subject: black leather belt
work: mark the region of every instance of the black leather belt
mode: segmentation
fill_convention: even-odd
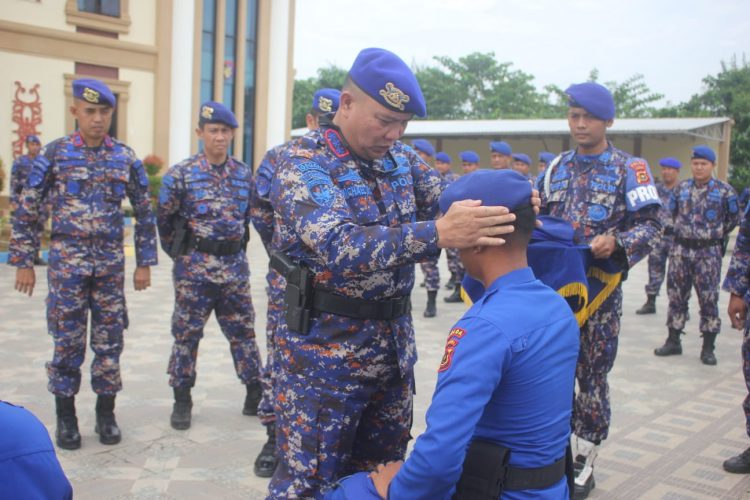
[[[717,246],[721,247],[723,244],[723,239],[691,239],[679,237],[676,237],[675,240],[678,244],[690,249],[700,249],[707,248],[713,246]]]
[[[218,256],[224,256],[237,254],[243,249],[243,240],[221,241],[209,240],[192,235],[188,236],[187,247],[192,249]]]
[[[334,314],[357,319],[386,320],[393,320],[411,312],[410,296],[399,297],[377,301],[346,297],[341,295],[337,295],[321,289],[315,289],[312,304],[314,311]]]
[[[504,490],[516,490],[545,489],[554,485],[562,479],[565,475],[566,456],[564,456],[550,465],[538,468],[516,468],[508,465],[504,483]]]

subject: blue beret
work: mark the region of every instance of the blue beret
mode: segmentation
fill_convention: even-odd
[[[335,113],[339,106],[339,101],[341,92],[339,90],[331,88],[322,88],[314,93],[311,106],[314,111],[325,114],[330,113]]]
[[[414,139],[412,142],[413,148],[424,153],[431,157],[435,155],[435,151],[433,147],[430,142],[424,139]]]
[[[512,155],[512,156],[514,160],[520,161],[530,166],[531,164],[531,160],[529,156],[523,153],[516,153]]]
[[[72,81],[73,97],[92,104],[99,104],[114,107],[116,102],[113,94],[106,84],[98,80],[85,78]]]
[[[238,128],[238,123],[232,111],[222,104],[214,101],[206,101],[200,107],[199,126],[210,123],[219,123],[224,124],[232,128]]]
[[[494,152],[506,155],[512,155],[512,150],[511,146],[507,143],[503,141],[496,141],[494,142],[490,142],[490,148],[491,152]]]
[[[695,159],[697,158],[701,159],[705,159],[715,164],[716,159],[716,155],[714,151],[709,146],[705,145],[699,145],[694,147],[693,146],[691,159]]]
[[[475,163],[480,163],[480,157],[476,152],[468,150],[469,151],[464,151],[459,153],[462,162]]]
[[[26,143],[30,143],[32,142],[37,144],[41,144],[41,142],[38,136],[34,135],[28,135],[27,137],[26,135],[25,141]]]
[[[615,118],[615,105],[613,97],[610,91],[605,87],[595,82],[586,82],[584,83],[571,85],[565,92],[569,97],[569,107],[582,107],[591,114],[599,119],[607,121]]]
[[[538,161],[542,161],[548,164],[556,157],[553,153],[545,151],[543,151],[538,154]]]
[[[347,75],[360,88],[376,101],[388,109],[401,112],[411,113],[419,117],[426,117],[426,107],[425,100],[417,80],[414,74],[404,61],[392,52],[378,48],[370,48],[360,51]]]
[[[438,152],[435,157],[436,161],[438,161],[444,163],[452,163],[452,158],[447,153],[443,152]]]
[[[469,175],[464,175],[447,187],[440,196],[439,203],[441,212],[445,214],[453,202],[467,199],[480,200],[484,206],[503,206],[513,210],[524,205],[528,206],[530,202],[532,187],[528,179],[516,171],[509,169],[496,170],[492,169],[480,169]]]
[[[663,167],[667,167],[676,169],[680,169],[682,166],[681,162],[675,158],[671,157],[667,157],[659,160],[659,165]]]

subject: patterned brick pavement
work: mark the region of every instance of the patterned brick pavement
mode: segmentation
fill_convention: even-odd
[[[200,347],[197,384],[194,393],[193,426],[189,431],[174,431],[169,425],[172,397],[165,372],[171,344],[169,329],[173,300],[169,260],[162,254],[161,266],[153,270],[153,288],[136,294],[128,284],[129,328],[122,360],[124,390],[117,399],[117,417],[124,435],[121,445],[102,446],[93,431],[95,399],[86,373],[77,405],[84,446],[78,451],[59,450],[59,457],[79,499],[115,499],[264,498],[267,482],[252,475],[253,461],[266,436],[256,418],[241,415],[244,391],[232,368],[228,345],[212,318]],[[633,314],[645,299],[643,288],[647,276],[645,262],[638,265],[625,285],[625,303],[618,359],[611,375],[613,422],[610,438],[604,443],[596,469],[597,486],[590,499],[655,499],[750,498],[750,477],[723,473],[720,462],[749,446],[740,405],[745,390],[740,368],[740,334],[730,329],[726,320],[717,341],[718,367],[706,367],[699,362],[700,339],[697,330],[697,302],[693,298],[683,356],[661,359],[652,354],[666,337],[666,292],[657,299],[658,314],[644,317]],[[37,267],[38,289],[31,299],[12,291],[13,269],[3,264],[0,273],[0,398],[29,407],[54,432],[53,398],[46,390],[45,362],[49,359],[52,345],[45,328],[46,272]],[[424,430],[424,414],[429,403],[448,327],[461,315],[464,306],[438,302],[438,317],[427,320],[421,316],[427,298],[423,288],[416,287],[413,297],[420,360],[417,366],[414,436]],[[257,236],[253,234],[250,253],[258,332],[264,332],[265,312],[264,276],[267,259]],[[721,293],[720,308],[724,316],[728,295]],[[442,276],[447,276],[445,259],[441,260]],[[132,257],[128,258],[129,272],[133,269]]]

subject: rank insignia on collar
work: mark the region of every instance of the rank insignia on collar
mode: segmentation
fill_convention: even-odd
[[[319,96],[318,108],[322,111],[326,113],[328,113],[332,112],[333,108],[333,102],[332,100],[322,96],[320,98]]]
[[[82,95],[83,99],[90,103],[97,104],[99,103],[100,93],[97,91],[86,86],[83,90]]]
[[[203,106],[201,112],[201,116],[206,119],[212,119],[212,117],[214,110],[212,107],[208,106]]]
[[[388,82],[384,89],[380,90],[379,93],[388,104],[403,111],[405,109],[404,104],[410,102],[410,97],[403,92],[392,83]]]

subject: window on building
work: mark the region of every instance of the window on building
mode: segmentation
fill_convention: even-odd
[[[245,51],[244,98],[243,149],[243,161],[250,165],[254,163],[253,154],[254,125],[255,107],[256,55],[257,37],[257,0],[245,0],[247,3],[246,34],[244,43],[246,44]]]
[[[120,0],[77,0],[78,11],[85,12],[113,17],[120,17],[121,11]]]
[[[237,24],[239,21],[237,17],[238,0],[226,0],[225,25],[224,61],[223,74],[224,79],[223,84],[223,103],[232,110],[234,108],[235,72],[236,66],[236,52]]]
[[[203,19],[201,49],[201,67],[200,101],[203,102],[213,99],[214,73],[215,49],[215,32],[216,0],[204,0],[203,5]]]

